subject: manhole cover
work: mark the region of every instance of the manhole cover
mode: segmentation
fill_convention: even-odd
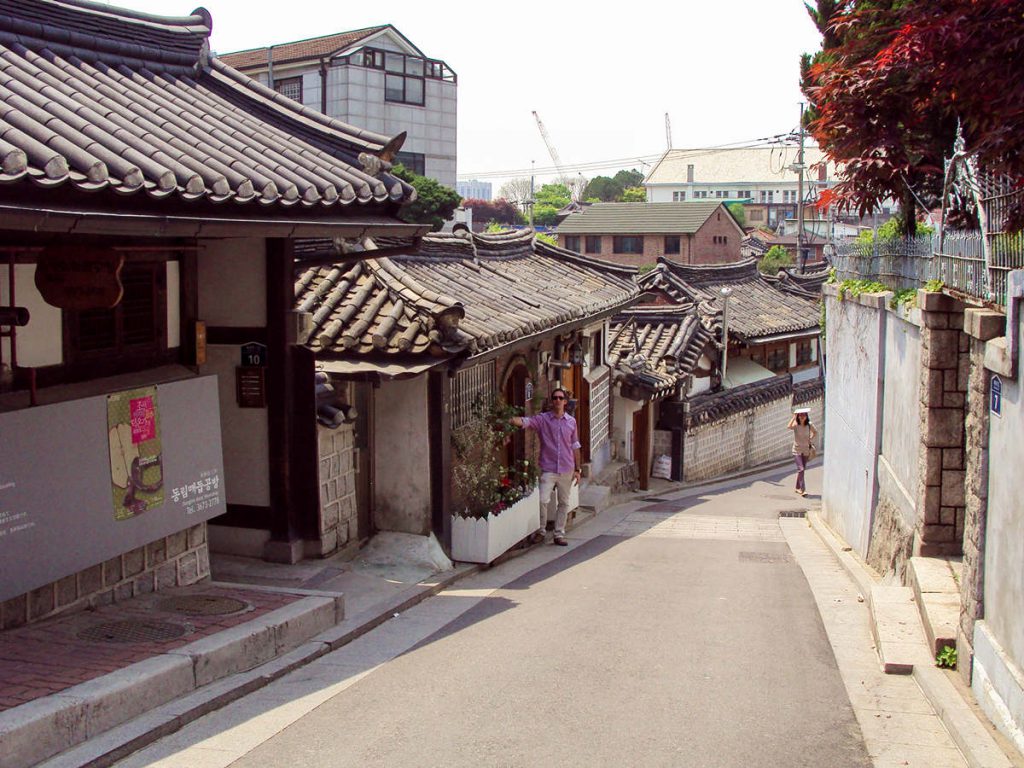
[[[116,643],[161,642],[177,639],[185,635],[189,630],[185,626],[168,622],[140,620],[124,620],[101,624],[86,628],[78,633],[78,638],[86,641]]]
[[[163,610],[193,615],[211,616],[233,614],[249,609],[250,605],[244,601],[235,598],[211,595],[188,595],[169,598],[160,602],[158,607]]]
[[[745,551],[739,553],[739,561],[769,563],[774,564],[791,562],[788,554],[779,554],[764,552]]]
[[[806,510],[787,510],[785,511],[779,511],[779,518],[805,518],[807,513]]]

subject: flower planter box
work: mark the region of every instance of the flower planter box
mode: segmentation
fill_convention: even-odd
[[[452,514],[452,559],[461,562],[490,563],[517,543],[539,528],[540,496],[538,488],[534,488],[533,492],[497,515],[490,514],[485,518],[466,518]]]

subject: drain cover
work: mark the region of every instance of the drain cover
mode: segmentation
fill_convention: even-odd
[[[188,595],[169,598],[160,602],[158,607],[163,610],[193,615],[212,616],[234,614],[248,609],[252,607],[246,602],[236,598],[211,595]]]
[[[140,620],[124,620],[101,624],[86,628],[78,633],[78,638],[86,641],[116,643],[161,642],[177,639],[185,635],[188,631],[187,627],[169,622]]]
[[[779,518],[805,518],[807,513],[806,510],[787,510],[785,511],[779,511]]]
[[[767,563],[774,564],[791,562],[788,554],[779,554],[764,552],[745,551],[739,553],[739,560],[742,561]]]

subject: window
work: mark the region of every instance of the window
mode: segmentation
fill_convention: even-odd
[[[766,367],[770,370],[777,373],[786,371],[788,369],[789,357],[789,351],[788,344],[779,344],[768,348],[766,352]]]
[[[589,254],[601,254],[601,236],[586,236],[585,241],[585,252]]]
[[[613,252],[619,254],[643,254],[643,238],[638,236],[615,236],[613,239]]]
[[[155,362],[154,358],[166,352],[166,261],[126,262],[120,275],[124,294],[118,305],[111,309],[96,309],[65,312],[66,323],[65,358],[70,365],[94,363],[100,364],[110,373],[137,370]]]
[[[748,220],[752,222],[757,221],[764,221],[764,211],[761,209],[749,209],[746,213]]]
[[[664,239],[664,254],[680,254],[680,236],[666,236]]]
[[[406,170],[421,176],[425,175],[425,155],[422,153],[402,152],[398,152],[395,157],[396,162],[402,164]]]
[[[812,361],[812,340],[802,340],[797,342],[796,358],[796,362],[798,366],[810,364]]]
[[[455,82],[455,76],[443,62],[425,59],[400,53],[370,48],[365,48],[362,53],[362,66],[385,71],[385,101],[423,106],[425,102],[425,79],[434,79]]]
[[[686,191],[673,191],[673,202],[680,202],[686,200]]]
[[[274,87],[275,91],[289,98],[301,103],[302,101],[302,76],[284,78],[279,80],[275,80]]]
[[[577,235],[563,235],[564,249],[580,252],[580,237]]]

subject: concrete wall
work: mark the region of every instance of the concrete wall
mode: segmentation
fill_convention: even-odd
[[[632,449],[633,441],[632,435],[633,429],[633,415],[643,407],[643,403],[633,400],[616,396],[613,409],[612,430],[612,439],[615,445],[614,449],[616,458],[620,461],[635,461]]]
[[[207,345],[207,364],[201,366],[201,373],[218,375],[227,503],[265,507],[270,504],[267,409],[238,407],[236,393],[236,368],[241,362],[239,345]],[[225,239],[205,241],[198,257],[199,317],[210,327],[266,327],[265,242],[261,239]]]
[[[880,423],[883,371],[881,359],[885,330],[884,298],[865,296],[839,301],[830,285],[825,287],[822,298],[826,303],[826,390],[828,394],[825,419],[829,427],[829,439],[825,449],[825,465],[822,496],[823,515],[830,525],[863,557],[867,556],[876,495],[876,460],[881,446]]]
[[[1021,608],[1024,604],[1024,510],[1019,473],[1024,464],[1024,405],[1021,379],[1024,370],[1018,361],[1015,379],[1002,375],[1002,406],[1000,415],[991,414],[989,425],[989,467],[988,506],[985,538],[984,621],[976,622],[974,634],[975,660],[974,691],[990,717],[1015,741],[1018,748],[1024,751],[1024,612]],[[1022,323],[1016,330],[1019,340],[1024,330]]]
[[[375,523],[378,530],[427,535],[431,529],[430,460],[428,429],[428,397],[427,376],[418,376],[408,380],[384,382],[375,395],[375,459],[374,463]]]

